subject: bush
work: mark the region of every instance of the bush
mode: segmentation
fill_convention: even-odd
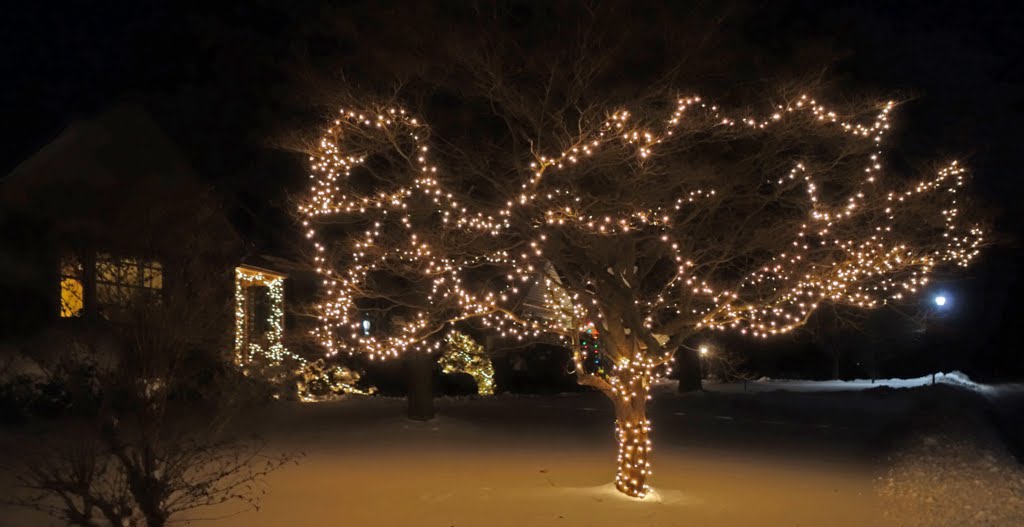
[[[37,376],[24,374],[15,376],[0,384],[0,420],[7,422],[22,422],[33,417],[54,418],[66,415],[87,415],[94,412],[98,406],[101,396],[98,386],[96,366],[90,363],[74,363],[66,360],[46,376]]]
[[[179,367],[180,371],[169,388],[171,401],[218,406],[225,402],[224,398],[231,398],[233,403],[247,407],[268,403],[273,397],[275,389],[271,383],[257,376],[247,376],[219,353],[205,350],[193,350],[184,356]]]

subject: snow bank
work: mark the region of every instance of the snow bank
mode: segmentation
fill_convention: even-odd
[[[712,391],[731,392],[743,391],[752,392],[783,391],[806,392],[860,391],[883,387],[897,389],[915,388],[935,384],[950,385],[973,391],[986,396],[996,396],[1008,392],[1024,392],[1024,385],[992,385],[975,382],[963,372],[954,371],[947,373],[938,373],[914,378],[902,379],[898,378],[878,379],[829,380],[825,381],[785,379],[773,379],[765,377],[745,383],[708,384],[707,388]]]

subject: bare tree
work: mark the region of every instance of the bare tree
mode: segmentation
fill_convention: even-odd
[[[806,324],[801,329],[810,335],[812,343],[827,354],[831,363],[832,379],[839,379],[842,358],[859,347],[858,366],[863,360],[869,376],[873,379],[877,378],[880,360],[899,352],[906,352],[915,343],[920,341],[934,313],[910,302],[908,297],[908,301],[888,302],[883,309],[867,311],[855,306],[833,303],[824,304],[810,316]]]
[[[813,344],[827,354],[831,365],[831,377],[834,381],[840,378],[842,358],[844,353],[843,336],[860,330],[863,326],[863,311],[853,310],[832,304],[827,304],[812,315],[804,329],[810,334]]]
[[[732,97],[761,90],[765,82],[724,84],[739,71],[770,79],[795,76],[792,66],[799,63],[801,77],[810,72],[811,83],[837,55],[827,41],[796,47],[780,61],[769,55],[750,57],[748,37],[726,29],[774,15],[736,2],[701,2],[634,9],[625,5],[584,1],[526,6],[484,0],[453,6],[382,7],[376,16],[325,7],[305,27],[313,42],[338,41],[338,48],[359,50],[338,56],[318,47],[293,74],[301,81],[297,104],[300,117],[316,107],[333,121],[338,108],[369,110],[366,94],[397,93],[401,96],[379,102],[381,107],[408,103],[439,132],[429,149],[448,171],[461,176],[445,183],[481,209],[499,210],[516,197],[511,181],[528,181],[533,171],[524,160],[557,151],[604,117],[608,109],[624,104],[654,107],[672,101],[677,86],[721,88]],[[427,418],[432,415],[429,380],[431,365],[428,357],[417,355],[407,359],[410,374],[410,418]],[[680,347],[680,389],[700,389],[699,357]],[[277,146],[317,155],[319,138],[301,133],[278,139]],[[396,317],[395,307],[375,307],[366,294],[360,305],[369,316]],[[389,163],[402,160],[377,158],[372,172],[387,171]],[[358,226],[346,219],[334,218],[338,232]],[[425,276],[417,271],[404,270],[411,285]],[[376,190],[374,176],[366,174],[363,190]],[[467,30],[437,33],[436,27],[461,27]],[[418,297],[414,287],[405,290],[410,298]],[[385,142],[371,148],[391,148]]]
[[[646,89],[631,83],[606,90],[622,72],[615,50],[610,33],[590,32],[585,24],[563,54],[510,53],[507,41],[457,42],[443,67],[448,83],[434,82],[430,68],[393,98],[366,100],[347,88],[335,92],[340,107],[320,140],[304,143],[312,166],[312,187],[297,208],[324,284],[316,335],[329,354],[356,353],[384,359],[436,349],[454,326],[473,318],[503,336],[520,340],[556,336],[574,352],[578,383],[601,390],[614,404],[619,447],[616,487],[632,497],[647,494],[651,451],[646,406],[652,381],[668,371],[674,352],[700,332],[731,331],[760,338],[787,333],[803,325],[819,306],[833,304],[872,309],[903,300],[925,286],[937,268],[968,265],[984,243],[983,227],[971,219],[964,168],[953,162],[920,177],[908,177],[887,164],[883,154],[894,102],[855,102],[829,107],[783,82],[758,104],[726,109],[723,102],[671,90],[681,71],[673,69]],[[581,334],[592,325],[599,328],[610,371],[590,374],[582,363]],[[397,103],[404,98],[441,122],[442,138]],[[363,314],[376,312],[384,322],[369,336],[359,327]],[[429,103],[416,81],[445,92],[445,104]],[[466,116],[486,121],[487,126],[467,126]],[[751,90],[732,90],[728,100]]]
[[[473,172],[442,172],[431,160],[427,126],[395,106],[342,109],[312,157],[314,185],[302,211],[325,284],[318,336],[331,354],[360,352],[379,359],[436,348],[442,334],[459,321],[476,317],[497,331],[523,338],[556,333],[575,351],[579,383],[602,390],[615,404],[620,450],[617,488],[636,497],[646,493],[650,451],[645,408],[651,381],[666,369],[674,351],[698,332],[731,330],[761,338],[786,333],[804,324],[819,305],[829,303],[876,309],[925,287],[933,270],[945,264],[967,266],[983,242],[981,226],[965,223],[964,170],[954,162],[917,182],[885,171],[881,143],[894,104],[836,111],[805,95],[772,104],[764,117],[734,117],[709,101],[693,96],[677,98],[666,115],[660,107],[611,111],[600,119],[579,121],[580,135],[568,138],[563,151],[523,161],[532,171],[524,181],[494,181],[494,190],[512,194],[500,208],[484,209],[461,189],[482,183]],[[599,326],[613,370],[604,376],[587,373],[580,362],[579,335],[590,323]],[[360,313],[369,308],[394,316],[390,330],[373,336],[360,331]]]
[[[43,512],[76,526],[164,526],[176,515],[204,507],[235,501],[255,509],[265,491],[261,478],[285,462],[287,458],[264,454],[258,442],[223,439],[215,442],[195,432],[175,438],[136,438],[128,440],[110,435],[98,438],[93,423],[87,423],[69,435],[55,434],[55,439],[44,441],[25,456],[31,461],[16,469],[16,484],[5,502]]]
[[[747,356],[742,352],[726,347],[702,345],[695,350],[701,359],[701,370],[705,376],[716,381],[728,383],[753,380],[754,376],[747,367]]]

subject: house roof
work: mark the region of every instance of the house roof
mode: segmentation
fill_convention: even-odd
[[[250,264],[244,263],[236,266],[236,271],[240,271],[268,276],[272,278],[288,278],[287,274],[265,268],[252,265]]]
[[[190,236],[213,229],[223,234],[234,231],[211,189],[200,180],[183,154],[141,105],[122,104],[92,118],[72,122],[55,139],[17,166],[0,184],[0,201],[5,207],[50,222],[56,236],[80,238],[84,236],[102,243],[133,243],[137,245],[150,245],[173,235]]]
[[[294,260],[276,255],[264,254],[251,254],[242,258],[240,265],[246,267],[267,270],[271,272],[285,276],[302,275],[309,274],[315,278],[320,276],[311,269],[312,266],[308,263]]]
[[[2,182],[6,196],[29,193],[37,188],[64,185],[102,188],[127,183],[126,178],[154,180],[197,180],[195,173],[183,155],[155,122],[144,108],[136,104],[124,104],[115,107],[93,118],[72,122],[55,139],[18,165]]]

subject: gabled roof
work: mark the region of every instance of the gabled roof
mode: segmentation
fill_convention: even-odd
[[[309,262],[279,256],[271,254],[251,254],[244,256],[241,260],[240,265],[265,270],[288,277],[303,279],[313,279],[318,281],[322,279]]]
[[[124,104],[115,107],[93,118],[72,122],[55,139],[17,166],[2,182],[6,194],[26,194],[37,188],[60,186],[101,188],[128,183],[132,179],[144,178],[155,180],[196,180],[196,175],[184,156],[153,120],[145,109],[135,104]]]
[[[49,222],[55,236],[84,237],[103,244],[144,246],[159,243],[173,244],[174,237],[193,236],[199,232],[210,232],[215,236],[236,236],[211,189],[199,179],[183,154],[142,106],[124,103],[90,119],[78,120],[66,127],[55,139],[19,165],[0,183],[0,201],[5,207]]]

